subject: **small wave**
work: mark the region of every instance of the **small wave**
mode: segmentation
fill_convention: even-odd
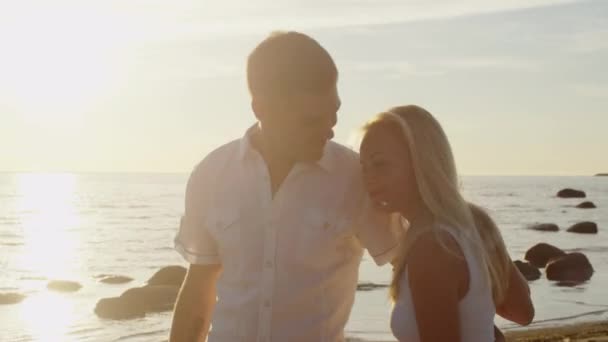
[[[2,242],[1,244],[0,242],[0,246],[21,246],[25,244],[22,242]]]
[[[115,340],[118,341],[140,337],[153,336],[157,335],[164,334],[168,331],[166,330],[152,330],[154,331],[149,331],[137,333],[126,335],[121,336]]]
[[[148,205],[129,205],[128,208],[133,209],[140,209],[149,208],[152,206]]]
[[[565,251],[570,252],[588,252],[601,253],[608,252],[608,246],[592,246],[588,247],[584,247],[569,249],[565,249]]]
[[[563,303],[581,305],[591,307],[595,307],[604,308],[608,310],[608,305],[604,304],[593,304],[578,300],[556,300],[557,302],[561,302]]]
[[[599,316],[608,313],[608,309],[604,310],[599,310],[581,313],[576,315],[566,316],[548,319],[535,321],[533,322],[536,324],[552,323],[555,322],[555,323],[584,317]]]
[[[21,275],[20,280],[33,280],[44,281],[48,280],[48,278],[44,276],[22,276]]]
[[[0,231],[0,238],[20,238],[20,236],[16,234],[7,232],[5,233],[1,233]]]
[[[0,223],[3,224],[14,224],[19,223],[19,217],[9,216],[7,217],[0,217]]]

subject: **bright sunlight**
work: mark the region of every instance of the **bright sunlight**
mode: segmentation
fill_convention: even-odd
[[[51,4],[38,3],[34,6],[27,6],[19,2],[10,2],[2,6],[4,14],[0,14],[0,40],[4,42],[0,66],[0,72],[10,86],[10,89],[0,89],[26,122],[43,126],[51,124],[55,127],[78,123],[86,109],[92,107],[114,85],[118,74],[116,57],[119,47],[119,33],[116,27],[110,25],[111,19],[107,13],[96,11],[95,7],[81,7],[71,10],[59,7],[53,8]]]
[[[20,257],[22,268],[29,270],[32,274],[50,279],[63,278],[74,276],[75,270],[75,261],[81,259],[76,256],[79,240],[75,230],[81,222],[74,207],[76,199],[74,193],[77,178],[72,174],[19,174],[18,179],[18,211],[24,213],[22,228],[25,242],[23,253]]]

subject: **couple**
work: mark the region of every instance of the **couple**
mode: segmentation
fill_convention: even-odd
[[[274,33],[258,45],[248,58],[247,71],[252,107],[258,122],[240,139],[227,144],[209,154],[192,172],[186,190],[185,210],[175,242],[176,248],[190,264],[175,307],[170,341],[220,341],[326,342],[344,341],[343,331],[354,301],[360,261],[365,247],[378,265],[393,263],[394,271],[390,292],[394,305],[390,325],[398,341],[495,341],[494,313],[517,323],[528,324],[534,315],[527,284],[512,263],[496,225],[482,209],[465,201],[460,192],[454,161],[448,141],[439,123],[425,110],[416,106],[396,107],[378,115],[365,125],[359,156],[345,147],[331,141],[340,103],[337,88],[338,71],[328,52],[310,37],[296,32]]]

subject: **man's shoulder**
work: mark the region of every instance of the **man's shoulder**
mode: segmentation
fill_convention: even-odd
[[[226,164],[228,162],[237,156],[239,151],[241,139],[236,139],[216,148],[210,152],[200,161],[196,165],[192,173],[192,176],[203,175],[203,174],[207,176],[211,173],[215,173],[215,170],[221,170]]]
[[[339,143],[333,141],[329,141],[326,148],[326,152],[330,154],[335,163],[336,162],[340,164],[338,165],[351,167],[359,165],[359,156],[357,152],[350,148],[346,146]]]

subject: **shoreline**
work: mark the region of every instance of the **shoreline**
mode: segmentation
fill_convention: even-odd
[[[601,321],[574,323],[561,326],[530,328],[526,328],[508,331],[504,332],[507,341],[512,342],[535,342],[546,341],[551,342],[564,341],[572,342],[576,341],[585,342],[608,342],[608,320]]]
[[[562,325],[562,326],[518,328],[517,330],[503,331],[505,338],[507,342],[608,342],[608,320],[601,321],[574,323]],[[346,338],[346,342],[379,342],[381,341],[371,341],[355,338]],[[381,342],[395,342],[394,340]]]

